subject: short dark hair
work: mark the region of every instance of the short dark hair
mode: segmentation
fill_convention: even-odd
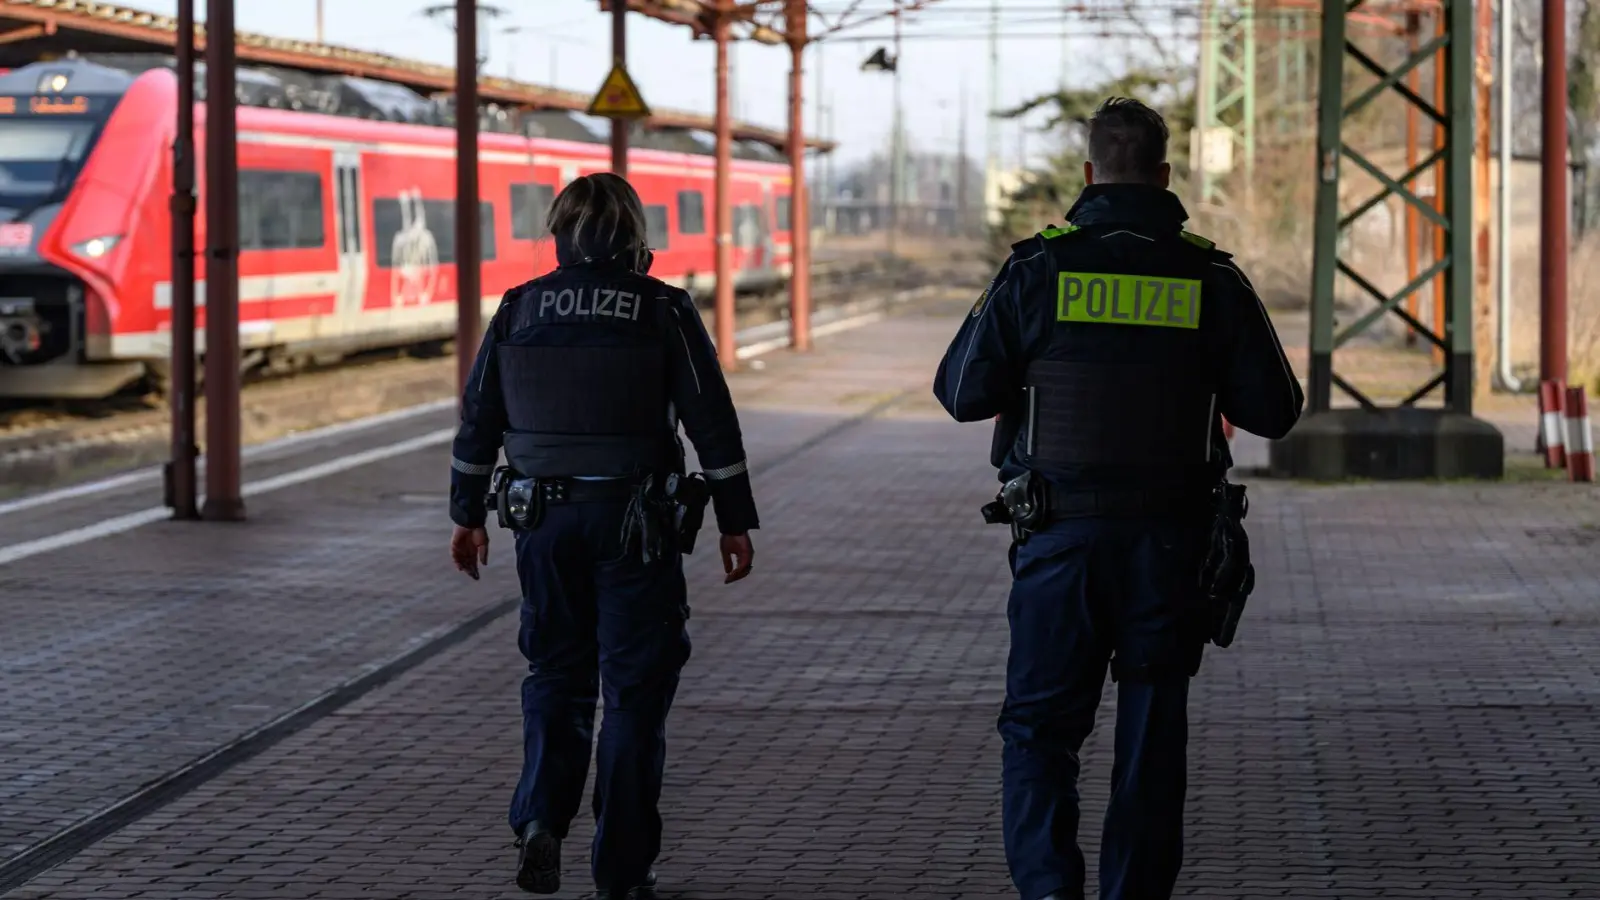
[[[1153,182],[1161,164],[1165,162],[1169,132],[1161,114],[1135,99],[1113,97],[1102,103],[1089,119],[1088,142],[1089,160],[1094,164],[1096,182]]]
[[[568,184],[555,199],[547,213],[546,226],[551,234],[569,237],[579,253],[588,254],[601,252],[614,244],[643,247],[648,244],[647,222],[639,195],[626,180],[610,172],[598,172],[577,178]],[[586,243],[598,240],[600,246],[590,247]]]

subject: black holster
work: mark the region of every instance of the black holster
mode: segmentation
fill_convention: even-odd
[[[515,473],[510,467],[501,466],[494,471],[486,501],[487,508],[495,511],[500,527],[515,531],[532,531],[542,523],[545,509],[545,498],[537,479],[515,477]]]
[[[1035,478],[1030,470],[1004,483],[995,501],[985,505],[981,511],[987,524],[1007,524],[1011,526],[1012,538],[1015,543],[1025,543],[1029,535],[1041,525],[1049,521],[1049,495],[1047,483],[1041,478]]]
[[[1248,510],[1245,486],[1223,482],[1212,489],[1212,517],[1207,555],[1200,574],[1200,586],[1212,616],[1209,640],[1217,646],[1225,649],[1232,643],[1248,597],[1254,587],[1254,570],[1250,559],[1248,538],[1243,526]]]
[[[673,526],[678,542],[678,551],[686,555],[692,553],[699,532],[703,525],[705,509],[710,500],[709,486],[701,473],[682,474],[672,473],[665,478],[665,495],[672,506]]]
[[[679,504],[671,495],[674,489],[678,489],[678,480],[684,477],[674,474],[663,477],[655,475],[646,476],[639,484],[632,497],[623,519],[621,537],[624,554],[638,551],[642,562],[648,564],[660,561],[683,551],[683,542],[680,535]]]

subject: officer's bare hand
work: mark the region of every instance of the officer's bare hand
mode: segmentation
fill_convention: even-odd
[[[732,535],[724,534],[720,540],[720,548],[726,574],[725,583],[731,583],[745,578],[751,571],[754,552],[752,542],[747,534]]]
[[[479,564],[487,564],[489,539],[486,529],[482,527],[471,529],[456,525],[451,538],[450,547],[451,558],[458,570],[466,573],[475,580],[480,579]]]

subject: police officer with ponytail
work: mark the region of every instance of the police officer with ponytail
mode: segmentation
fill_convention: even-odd
[[[1159,114],[1136,101],[1112,98],[1088,122],[1087,186],[1067,214],[1067,223],[1020,242],[964,322],[938,369],[934,393],[958,422],[997,420],[991,460],[1004,487],[984,518],[1012,527],[1011,646],[1001,715],[1004,843],[1012,878],[1024,900],[1083,900],[1086,871],[1077,843],[1079,751],[1091,730],[1108,668],[1118,685],[1113,790],[1104,825],[1098,880],[1103,900],[1159,900],[1170,896],[1181,866],[1189,685],[1208,641],[1227,646],[1252,581],[1243,531],[1243,488],[1223,481],[1231,460],[1220,419],[1267,438],[1282,438],[1298,420],[1304,398],[1262,303],[1231,256],[1183,227],[1188,213],[1168,188],[1167,129]]]
[[[759,526],[739,423],[712,344],[689,294],[648,275],[652,259],[641,200],[627,181],[608,172],[577,178],[556,198],[547,217],[559,268],[509,292],[490,323],[465,391],[451,466],[452,560],[475,580],[487,557],[489,512],[513,532],[523,598],[519,644],[531,670],[523,683],[524,763],[508,816],[520,850],[515,881],[527,892],[550,895],[560,888],[560,846],[580,808],[589,765],[597,696],[604,698],[593,807],[597,822],[590,863],[598,900],[652,898],[663,825],[658,812],[665,752],[665,721],[690,650],[686,588],[680,554],[690,551],[707,501],[714,507],[727,583],[750,574],[753,551],[748,533]],[[679,422],[694,445],[704,473],[686,474]]]

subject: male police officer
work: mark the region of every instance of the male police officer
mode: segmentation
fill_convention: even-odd
[[[644,212],[634,189],[616,175],[601,173],[577,179],[554,201],[548,219],[560,268],[508,293],[488,329],[465,392],[452,469],[452,558],[472,578],[487,559],[486,498],[493,474],[500,523],[516,529],[517,566],[524,596],[519,644],[532,672],[523,683],[525,759],[508,818],[521,846],[517,882],[525,891],[554,894],[560,886],[559,846],[579,808],[589,764],[598,675],[606,703],[598,749],[592,870],[600,900],[654,897],[652,864],[660,850],[662,825],[657,806],[663,778],[665,720],[690,649],[686,592],[680,554],[693,539],[706,498],[684,474],[679,417],[698,452],[719,526],[727,582],[750,572],[752,551],[747,532],[758,525],[738,419],[708,336],[689,295],[649,276]],[[493,472],[503,443],[509,472]]]
[[[1261,436],[1280,438],[1296,423],[1304,399],[1264,308],[1243,273],[1211,242],[1181,230],[1187,213],[1168,185],[1167,128],[1158,113],[1133,100],[1111,99],[1090,120],[1084,191],[1067,215],[1070,224],[1020,242],[961,327],[938,370],[934,393],[956,421],[999,418],[993,455],[1013,521],[1026,520],[1010,550],[1014,582],[1008,606],[1012,641],[1002,715],[1004,839],[1012,877],[1024,900],[1082,900],[1086,865],[1076,843],[1078,752],[1092,727],[1108,664],[1119,688],[1112,792],[1099,860],[1101,896],[1110,900],[1158,900],[1169,897],[1181,865],[1188,682],[1198,669],[1209,620],[1199,589],[1211,492],[1232,464],[1218,416]]]

